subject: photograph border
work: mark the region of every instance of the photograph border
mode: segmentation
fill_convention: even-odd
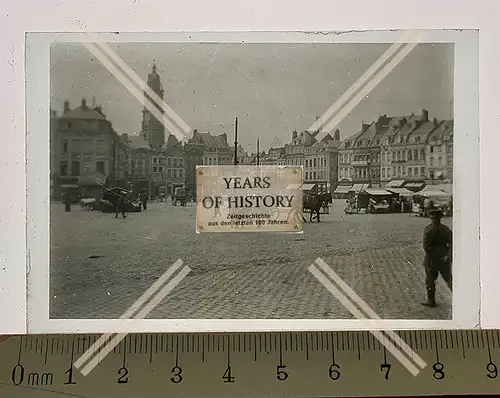
[[[336,320],[262,319],[139,319],[130,320],[96,319],[49,319],[49,172],[49,155],[50,76],[50,45],[56,38],[58,42],[82,41],[80,33],[27,33],[26,38],[26,51],[27,195],[27,250],[30,268],[27,277],[27,333],[204,332],[292,331],[402,329],[456,329],[478,327],[480,318],[480,252],[479,227],[480,223],[479,158],[479,36],[477,30],[425,30],[424,43],[455,43],[454,72],[454,209],[453,214],[454,236],[454,283],[452,320],[362,320],[340,319]],[[376,31],[368,30],[327,35],[320,33],[294,32],[223,32],[143,33],[97,34],[104,42],[228,42],[265,43],[397,43],[406,30]],[[462,163],[456,159],[468,159]]]

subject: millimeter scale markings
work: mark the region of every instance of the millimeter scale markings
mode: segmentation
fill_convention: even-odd
[[[396,334],[429,364],[415,377],[369,332],[300,332],[205,334],[129,334],[86,377],[73,366],[74,362],[99,339],[99,335],[47,336],[31,336],[13,337],[0,345],[0,396],[30,398],[43,390],[76,396],[129,396],[154,397],[160,392],[181,397],[208,396],[267,396],[282,395],[335,396],[461,394],[500,394],[500,332],[496,330],[465,330],[459,331],[434,330],[430,331],[401,331]]]

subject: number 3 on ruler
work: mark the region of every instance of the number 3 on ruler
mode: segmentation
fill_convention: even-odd
[[[174,366],[176,367],[172,368],[173,377],[171,377],[171,381],[176,384],[180,383],[183,379],[181,375],[182,373],[182,368],[178,367],[180,366]]]

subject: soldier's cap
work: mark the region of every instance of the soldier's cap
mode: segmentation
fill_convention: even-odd
[[[428,215],[429,217],[442,218],[443,214],[441,210],[437,208],[433,208],[435,209],[431,209],[428,211]]]

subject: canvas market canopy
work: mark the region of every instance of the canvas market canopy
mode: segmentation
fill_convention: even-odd
[[[387,184],[387,188],[398,188],[402,187],[405,183],[405,180],[392,180]]]
[[[402,196],[412,196],[414,193],[411,191],[405,188],[388,188],[387,190],[392,193]]]
[[[378,188],[366,188],[362,191],[369,195],[374,196],[387,196],[391,195],[391,192],[387,191],[389,190]]]
[[[367,189],[369,184],[355,184],[350,188],[349,192],[353,192],[358,193],[362,190]]]
[[[346,194],[350,191],[352,186],[337,186],[337,187],[334,192],[334,193],[339,194]]]

